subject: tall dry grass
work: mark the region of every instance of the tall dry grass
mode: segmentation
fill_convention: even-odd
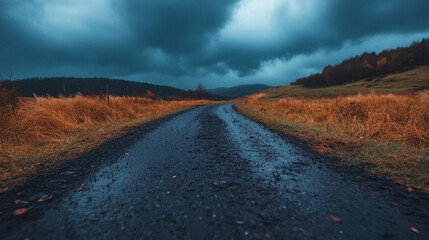
[[[173,101],[158,100],[136,97],[118,97],[110,96],[110,105],[104,97],[91,97],[76,95],[77,96],[56,98],[48,97],[38,97],[21,99],[15,112],[9,111],[10,106],[5,105],[0,113],[1,122],[0,127],[0,189],[10,185],[14,181],[29,175],[37,174],[42,170],[51,169],[67,159],[98,146],[109,139],[117,137],[126,132],[126,128],[133,127],[164,116],[177,111],[196,106],[212,103],[206,100],[196,100]]]
[[[178,110],[207,103],[203,101],[175,101],[153,100],[144,98],[128,97],[110,97],[110,104],[107,103],[105,97],[86,97],[78,95],[74,97],[51,98],[37,97],[26,100],[21,105],[17,111],[15,116],[11,115],[7,128],[2,129],[2,139],[8,141],[24,143],[36,139],[40,141],[49,142],[56,141],[60,137],[71,132],[86,129],[92,126],[122,119],[130,119],[159,114]]]
[[[367,167],[374,173],[387,175],[399,182],[429,190],[429,91],[411,95],[381,95],[377,94],[359,95],[344,97],[317,99],[294,98],[286,98],[278,100],[262,98],[261,94],[249,97],[237,105],[237,109],[244,114],[255,120],[263,123],[274,129],[299,138],[308,142],[315,151],[337,157],[346,164],[361,165]]]
[[[302,98],[287,98],[279,100],[258,101],[264,95],[255,95],[245,100],[242,105],[248,107],[260,110],[272,115],[281,116],[288,120],[306,124],[310,126],[319,126],[326,127],[328,130],[354,137],[365,137],[377,139],[388,142],[398,142],[424,148],[429,147],[429,90],[415,95],[398,95],[390,94],[386,95],[374,94],[339,97],[332,99],[326,99],[310,100]]]

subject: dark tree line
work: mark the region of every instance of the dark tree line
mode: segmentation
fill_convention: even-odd
[[[166,98],[173,95],[184,97],[187,97],[187,91],[167,86],[161,86],[152,84],[137,82],[104,78],[85,78],[63,77],[54,77],[50,78],[35,78],[19,80],[14,81],[21,94],[26,97],[32,97],[34,93],[39,96],[44,96],[48,95],[53,97],[74,95],[78,93],[78,92],[85,96],[102,95],[107,94],[107,87],[110,95],[123,96],[131,96],[146,97],[149,92],[157,97]]]
[[[360,80],[364,78],[403,71],[413,67],[429,64],[429,39],[424,39],[420,42],[415,42],[408,47],[403,47],[390,50],[385,50],[378,54],[374,52],[370,53],[365,52],[364,54],[348,59],[337,65],[333,66],[327,65],[321,73],[314,74],[307,77],[298,79],[291,85],[303,85],[307,87],[318,87],[338,85]]]
[[[5,129],[6,129],[11,120],[13,115],[15,115],[17,109],[20,103],[20,94],[17,88],[15,83],[11,79],[11,75],[6,79],[2,79],[0,76],[0,132]]]
[[[19,101],[20,93],[16,85],[16,83],[11,80],[12,78],[12,74],[11,74],[6,78],[1,78],[0,76],[0,111],[5,112],[9,112],[9,110],[14,113],[16,109],[17,105]]]

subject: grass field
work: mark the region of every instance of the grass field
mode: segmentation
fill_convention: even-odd
[[[40,97],[21,99],[15,111],[7,106],[3,106],[0,113],[0,192],[12,187],[31,177],[52,169],[60,165],[65,161],[97,147],[107,141],[121,136],[126,133],[129,128],[141,125],[179,111],[196,106],[214,103],[206,100],[199,100],[169,101],[130,97],[110,97],[110,105],[104,97],[86,97],[78,95],[73,97],[50,98]]]
[[[419,90],[428,88],[429,82],[428,77],[429,67],[422,67],[407,72],[371,79],[365,79],[355,83],[335,87],[306,89],[301,86],[285,86],[265,90],[261,94],[248,97],[241,103],[236,106],[239,111],[253,119],[262,123],[274,129],[307,141],[316,152],[337,157],[344,163],[350,165],[361,165],[375,173],[387,175],[395,180],[404,184],[428,190],[429,186],[429,91]]]
[[[411,70],[400,73],[364,79],[356,82],[338,86],[318,88],[306,88],[299,85],[290,85],[271,88],[264,91],[262,93],[266,94],[265,98],[275,98],[294,97],[317,98],[324,98],[331,97],[346,96],[360,93],[363,94],[367,94],[372,92],[384,94],[390,93],[405,94],[423,90],[425,89],[429,89],[429,66],[423,66]]]

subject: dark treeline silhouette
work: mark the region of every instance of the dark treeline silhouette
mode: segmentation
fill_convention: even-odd
[[[0,107],[1,111],[12,111],[14,114],[17,105],[19,101],[20,93],[14,81],[8,80],[0,80]]]
[[[14,81],[22,96],[31,97],[35,94],[38,96],[50,96],[57,97],[61,95],[66,96],[73,95],[79,92],[83,95],[87,96],[96,95],[106,95],[108,90],[110,95],[123,96],[134,96],[154,98],[154,96],[164,98],[175,95],[174,96],[187,97],[187,91],[167,86],[162,86],[145,83],[136,82],[104,78],[84,78],[62,77],[55,77],[53,78],[35,78],[19,80]]]
[[[360,56],[348,59],[337,65],[333,66],[328,65],[323,69],[322,73],[315,74],[302,78],[296,80],[292,85],[303,85],[307,87],[314,87],[331,86],[343,84],[359,80],[364,78],[403,71],[415,67],[429,64],[429,39],[424,39],[420,42],[415,42],[408,47],[403,47],[391,50],[385,50],[378,54],[366,52]]]
[[[20,94],[15,83],[16,82],[14,82],[10,80],[12,75],[8,75],[10,76],[6,79],[4,79],[0,78],[0,131],[8,126],[9,123],[12,115],[16,115],[15,114],[20,102],[19,100],[20,96]]]
[[[210,99],[212,98],[212,94],[206,90],[204,86],[200,83],[194,91],[190,90],[187,93],[187,97],[192,99],[199,100],[206,99]]]

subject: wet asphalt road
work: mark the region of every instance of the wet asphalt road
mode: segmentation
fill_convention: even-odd
[[[429,196],[415,191],[410,193],[402,186],[391,182],[385,178],[371,175],[358,168],[341,166],[331,159],[325,159],[309,150],[305,143],[271,131],[241,115],[233,109],[233,104],[200,107],[133,130],[126,136],[108,143],[49,174],[37,178],[0,196],[0,239],[236,239],[429,239]],[[18,199],[30,202],[26,207],[32,207],[25,216],[13,217],[13,210],[21,207],[22,202],[14,203]],[[53,199],[40,203],[36,202],[43,194],[53,195]],[[342,218],[341,224],[332,220],[330,215]],[[412,232],[410,227],[418,228],[420,234]]]

